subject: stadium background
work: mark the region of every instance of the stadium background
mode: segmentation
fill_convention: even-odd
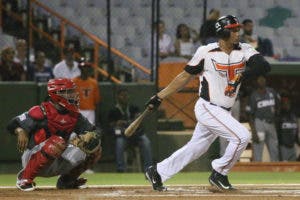
[[[75,47],[78,56],[83,56],[92,61],[94,65],[104,99],[98,112],[98,123],[105,127],[105,117],[114,97],[114,89],[120,84],[129,88],[132,96],[138,96],[134,100],[141,108],[148,97],[162,86],[159,81],[161,77],[156,78],[154,67],[160,65],[159,60],[155,58],[155,45],[153,41],[153,32],[151,24],[158,19],[165,20],[167,31],[170,35],[175,36],[176,26],[181,23],[186,23],[192,28],[198,31],[208,11],[213,8],[221,10],[221,15],[230,14],[236,15],[240,20],[247,18],[253,19],[256,27],[255,32],[261,36],[270,38],[273,42],[275,53],[280,55],[279,59],[268,58],[274,68],[269,79],[270,85],[279,90],[283,85],[283,81],[289,83],[296,82],[295,89],[299,88],[300,67],[298,61],[300,57],[300,41],[299,14],[300,2],[296,0],[237,0],[189,0],[185,1],[177,0],[127,0],[51,0],[0,0],[1,10],[1,24],[2,30],[0,40],[1,47],[9,45],[14,46],[15,38],[25,38],[28,42],[28,48],[32,51],[40,49],[46,52],[47,57],[55,64],[61,59],[63,46]],[[45,94],[45,86],[28,82],[26,83],[0,83],[1,103],[0,126],[4,141],[0,148],[1,152],[0,158],[2,171],[16,171],[15,164],[20,158],[15,148],[15,140],[5,132],[5,125],[10,118],[42,100]],[[185,110],[189,111],[189,119],[183,119],[184,123],[177,119],[183,116],[170,113],[165,124],[156,124],[160,113],[152,117],[146,125],[153,144],[155,160],[160,160],[186,142],[190,135],[186,134],[175,135],[161,134],[156,134],[157,127],[166,127],[167,132],[172,126],[181,131],[192,126],[186,127],[186,121],[191,118],[193,101],[190,101],[189,108],[177,106],[175,113],[181,113]],[[113,149],[110,142],[112,138],[106,137],[104,141],[105,149],[104,159],[100,162],[99,170],[104,170],[112,169],[110,165],[113,161]],[[217,153],[216,143],[205,156],[195,162],[191,170],[198,169],[205,170],[209,169],[209,162]],[[293,94],[295,107],[299,115],[299,91],[294,89]],[[195,88],[191,87],[183,91],[184,94],[195,95]],[[146,83],[137,82],[139,76],[151,81]],[[170,99],[176,104],[176,99]]]

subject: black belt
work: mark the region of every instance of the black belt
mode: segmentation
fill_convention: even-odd
[[[228,108],[221,106],[217,105],[213,103],[209,102],[210,104],[216,106],[220,107],[225,110],[230,111],[231,109],[232,108]]]

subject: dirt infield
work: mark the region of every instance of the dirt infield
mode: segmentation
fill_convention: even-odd
[[[189,200],[208,200],[240,200],[238,199],[247,200],[289,200],[300,199],[300,184],[268,185],[262,184],[264,185],[236,185],[237,190],[236,192],[224,193],[217,192],[211,187],[207,185],[200,185],[196,186],[192,185],[188,186],[187,185],[177,186],[169,186],[167,192],[161,192],[153,191],[150,186],[91,186],[85,189],[75,190],[57,190],[53,187],[38,187],[35,191],[29,192],[22,192],[12,187],[0,187],[0,200],[34,200],[49,199],[70,200],[74,199],[83,200],[147,200],[153,200],[157,199],[162,200],[172,200],[176,199]]]

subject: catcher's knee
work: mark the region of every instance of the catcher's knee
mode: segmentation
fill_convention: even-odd
[[[62,153],[63,153],[66,148],[66,144],[65,140],[62,137],[54,135],[47,139],[47,140],[42,148],[42,151],[48,156],[55,159],[56,158],[60,157]]]

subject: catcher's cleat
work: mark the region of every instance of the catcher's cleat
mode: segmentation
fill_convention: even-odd
[[[209,178],[209,181],[211,185],[217,187],[219,190],[224,191],[228,191],[235,190],[235,188],[230,184],[227,176],[225,175],[223,175],[214,170],[213,169],[212,173]]]
[[[145,174],[147,178],[151,183],[154,190],[161,191],[166,191],[167,189],[167,188],[163,186],[160,175],[159,175],[157,171],[156,166],[151,166],[146,170]]]
[[[63,177],[65,176],[60,176],[58,180],[57,181],[56,188],[59,189],[83,189],[87,187],[86,185],[87,179],[83,178],[79,178],[74,180],[68,180],[68,178]]]
[[[18,173],[17,178],[16,187],[22,191],[31,191],[35,190],[35,186],[36,186],[35,182],[34,182],[31,180],[27,179],[23,179],[21,178],[22,176],[23,170],[22,170]]]

